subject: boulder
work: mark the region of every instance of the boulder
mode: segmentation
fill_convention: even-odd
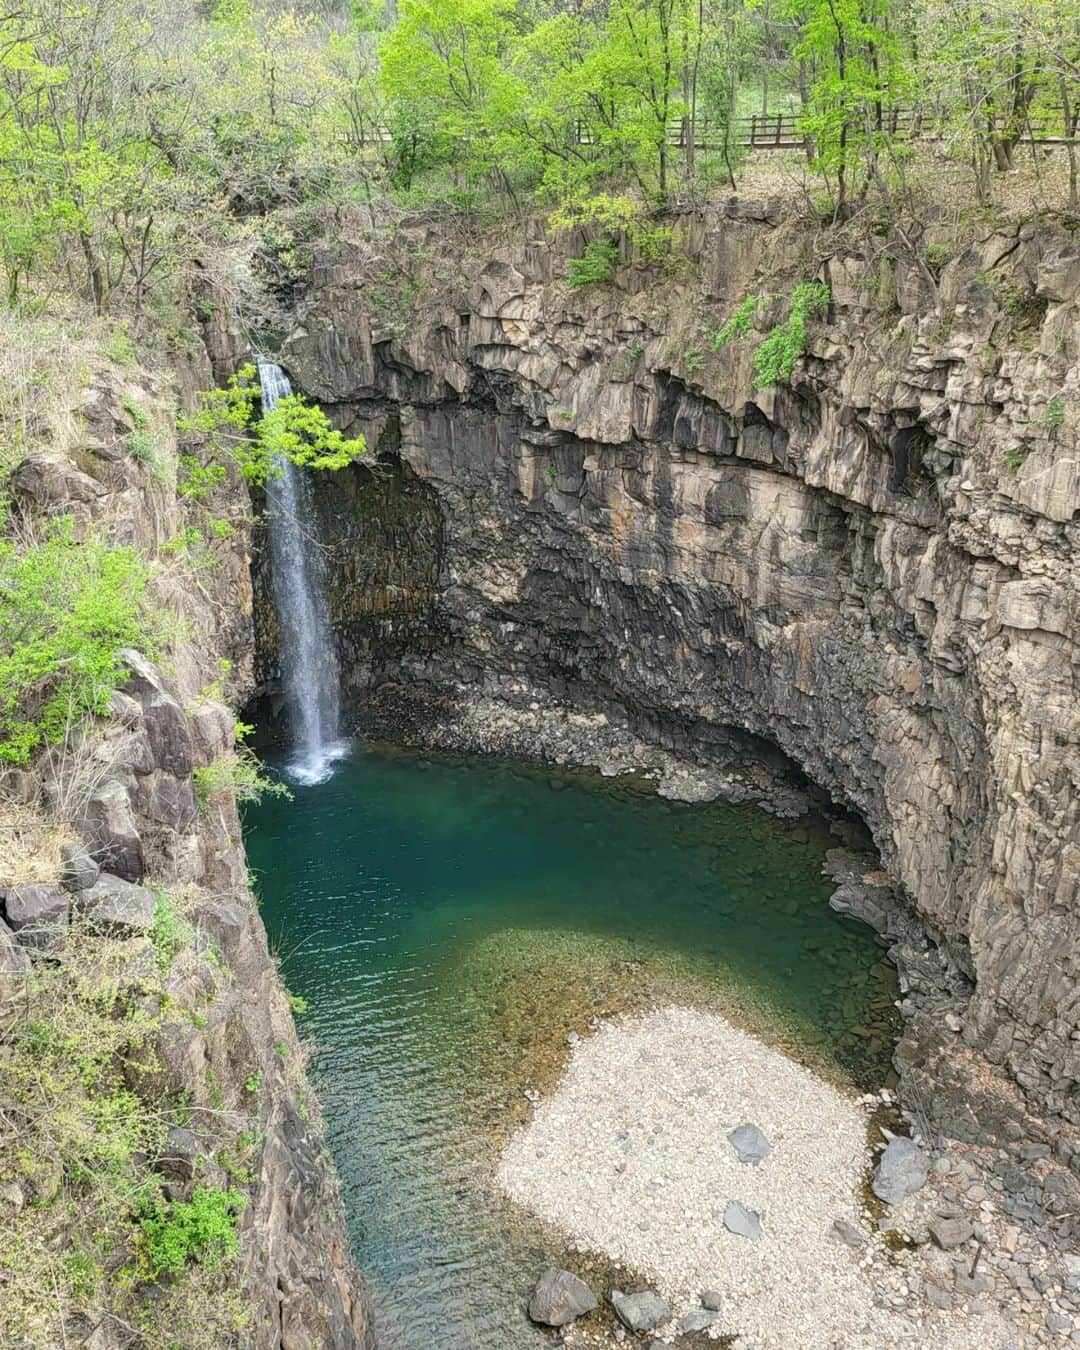
[[[527,1310],[531,1321],[547,1326],[561,1327],[597,1307],[598,1301],[589,1287],[579,1278],[567,1270],[551,1267],[543,1272],[530,1297]]]
[[[772,1146],[768,1138],[756,1125],[748,1123],[740,1126],[728,1134],[728,1139],[734,1148],[740,1162],[756,1167],[771,1152]]]
[[[0,1009],[20,992],[26,974],[30,967],[30,957],[17,940],[9,927],[0,919]]]
[[[737,1201],[731,1201],[724,1211],[723,1222],[728,1231],[752,1241],[757,1241],[761,1234],[760,1217],[758,1213],[749,1210]]]
[[[22,946],[44,953],[54,953],[63,947],[69,920],[69,896],[56,884],[30,884],[8,888],[4,905],[8,927]]]
[[[966,1216],[938,1216],[929,1222],[928,1227],[931,1236],[938,1247],[947,1252],[965,1244],[974,1235],[974,1225]]]
[[[631,1332],[648,1332],[666,1324],[671,1318],[672,1314],[670,1306],[659,1294],[651,1290],[628,1294],[618,1290],[612,1290],[611,1300],[619,1321]]]
[[[92,846],[94,854],[109,871],[129,881],[139,881],[143,875],[145,864],[142,842],[132,811],[128,790],[121,781],[114,779],[101,785],[91,796],[84,811],[81,823],[83,834]]]
[[[897,1137],[890,1141],[880,1159],[872,1180],[872,1190],[878,1198],[889,1204],[897,1204],[907,1196],[916,1192],[925,1184],[929,1170],[929,1162],[927,1156],[909,1137]]]
[[[154,893],[146,888],[134,885],[116,876],[104,872],[94,886],[76,896],[76,904],[97,928],[113,936],[123,937],[149,934],[152,928],[156,903]]]
[[[61,855],[62,859],[61,880],[64,887],[70,892],[79,892],[87,890],[96,883],[100,874],[100,868],[98,864],[86,849],[80,845],[69,843],[62,846]]]
[[[167,687],[164,678],[154,665],[138,652],[128,649],[121,654],[131,674],[122,691],[136,700],[142,710],[142,725],[149,742],[155,766],[179,778],[187,778],[193,767],[191,734],[187,718],[180,704]]]

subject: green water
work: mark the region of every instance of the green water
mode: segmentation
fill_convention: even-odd
[[[310,1071],[323,1103],[359,1263],[368,1273],[382,1346],[389,1350],[517,1350],[538,1337],[523,1321],[520,1296],[558,1243],[501,1205],[487,1184],[491,1159],[504,1132],[526,1117],[523,1087],[551,1085],[572,1030],[588,1035],[588,1019],[674,997],[710,1003],[844,1083],[863,1088],[885,1082],[894,1029],[894,975],[869,929],[831,913],[819,865],[832,840],[822,822],[782,824],[752,808],[675,806],[637,790],[492,763],[417,759],[397,752],[368,750],[348,759],[326,783],[296,788],[293,802],[270,798],[247,815],[246,836],[267,926],[289,988],[307,1000],[300,1031],[316,1046]]]

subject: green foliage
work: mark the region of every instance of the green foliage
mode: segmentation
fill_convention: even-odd
[[[153,1279],[164,1275],[177,1276],[191,1262],[212,1270],[238,1251],[237,1221],[246,1201],[237,1191],[198,1184],[189,1201],[169,1200],[159,1193],[148,1198],[139,1216],[140,1238],[137,1249],[137,1264],[141,1275]]]
[[[567,281],[573,286],[580,286],[609,283],[614,277],[619,252],[618,245],[609,240],[593,240],[586,245],[584,257],[567,259]]]
[[[292,1012],[296,1015],[302,1015],[306,1013],[308,1009],[306,998],[288,991],[287,996]]]
[[[177,953],[192,940],[193,933],[190,924],[178,915],[173,900],[163,891],[159,891],[156,897],[153,923],[150,936],[157,954],[158,965],[164,971],[170,968]]]
[[[80,540],[71,517],[62,517],[48,523],[41,535],[26,545],[11,539],[0,540],[0,760],[24,765],[40,746],[59,743],[88,716],[104,713],[123,673],[121,649],[136,646],[152,654],[158,649],[162,635],[162,623],[152,615],[147,596],[149,573],[146,564],[134,548],[114,545],[93,531]]]
[[[755,351],[753,362],[755,384],[759,387],[769,387],[789,381],[795,364],[806,351],[806,320],[827,306],[830,293],[828,287],[819,282],[797,284],[792,295],[790,314],[787,320],[773,328]]]
[[[744,339],[750,334],[756,314],[757,296],[747,295],[736,310],[711,337],[711,346],[713,351],[719,353],[732,339]]]
[[[201,394],[201,407],[193,417],[178,420],[182,431],[202,442],[202,456],[187,454],[181,460],[181,495],[203,501],[215,487],[226,480],[230,461],[248,482],[259,485],[280,474],[279,457],[316,470],[338,471],[366,452],[364,438],[349,439],[331,425],[323,411],[297,394],[281,399],[272,411],[256,414],[260,391],[256,366],[248,364],[233,375],[225,386]]]
[[[200,809],[205,810],[218,799],[230,793],[240,803],[257,801],[268,795],[289,798],[291,794],[285,785],[266,776],[258,759],[248,747],[240,745],[219,756],[208,765],[196,767],[192,775],[196,798]]]

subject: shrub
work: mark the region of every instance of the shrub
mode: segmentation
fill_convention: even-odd
[[[756,312],[757,296],[747,295],[736,310],[712,336],[711,345],[714,352],[720,352],[731,340],[746,338],[751,331]]]
[[[245,746],[237,746],[205,766],[197,767],[192,774],[197,804],[204,810],[218,797],[230,791],[238,802],[258,801],[265,795],[288,797],[292,795],[286,786],[267,777],[262,771],[262,765],[253,752]]]
[[[608,283],[613,279],[619,251],[617,245],[609,240],[595,240],[587,244],[583,258],[568,258],[566,280],[573,286]]]
[[[42,536],[30,542],[0,539],[0,760],[24,765],[39,746],[58,743],[87,716],[104,713],[122,674],[120,651],[134,645],[153,656],[163,634],[160,622],[152,618],[146,606],[149,573],[144,559],[131,547],[113,545],[95,532],[79,541],[70,516],[49,522]]]
[[[192,1262],[212,1270],[238,1251],[237,1219],[245,1203],[244,1197],[234,1190],[205,1185],[196,1186],[190,1201],[168,1200],[159,1192],[148,1200],[139,1217],[138,1262],[140,1273],[149,1278],[156,1278],[163,1274],[178,1275]]]
[[[820,282],[800,283],[794,289],[789,317],[785,322],[774,327],[755,351],[753,360],[754,382],[759,387],[769,387],[789,380],[795,364],[806,351],[806,319],[824,309],[829,299],[829,288]]]

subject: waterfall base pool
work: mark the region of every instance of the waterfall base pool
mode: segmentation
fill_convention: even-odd
[[[499,1145],[530,1110],[523,1091],[551,1087],[567,1052],[567,1035],[588,1033],[589,1020],[674,1000],[712,1007],[840,1083],[861,1090],[885,1084],[896,1027],[896,976],[870,929],[830,912],[819,865],[833,840],[824,821],[779,822],[751,807],[672,805],[634,786],[492,762],[426,758],[370,747],[342,763],[330,780],[298,790],[293,801],[270,798],[248,812],[245,835],[269,933],[290,991],[306,1000],[300,1031],[315,1045],[310,1074],[322,1100],[358,1262],[367,1274],[382,1350],[510,1350],[548,1342],[523,1319],[523,1296],[547,1259],[564,1259],[557,1234],[543,1232],[495,1195],[490,1180]]]

